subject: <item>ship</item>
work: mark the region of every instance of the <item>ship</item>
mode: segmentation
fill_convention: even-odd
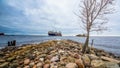
[[[51,36],[62,36],[61,32],[53,31],[48,31],[48,35]]]

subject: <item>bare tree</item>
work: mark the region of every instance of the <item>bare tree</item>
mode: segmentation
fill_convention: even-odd
[[[90,32],[95,31],[102,31],[107,29],[108,28],[104,25],[108,22],[107,16],[105,15],[112,13],[113,9],[114,8],[111,8],[113,5],[114,0],[82,0],[80,4],[83,4],[79,6],[81,7],[81,8],[79,12],[80,12],[80,15],[78,15],[82,22],[81,21],[82,26],[81,26],[84,30],[86,33],[86,40],[82,50],[83,53],[85,53],[87,48],[88,48],[90,33]]]

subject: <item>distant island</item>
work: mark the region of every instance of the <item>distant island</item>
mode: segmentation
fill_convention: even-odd
[[[75,36],[79,37],[86,37],[86,35],[84,34],[79,34]]]
[[[0,33],[0,37],[2,35],[6,35],[4,33]]]

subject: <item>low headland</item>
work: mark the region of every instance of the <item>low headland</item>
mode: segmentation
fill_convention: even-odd
[[[97,49],[93,47],[89,47],[90,49],[90,51],[84,54],[80,51],[82,51],[82,44],[74,41],[68,40],[52,40],[44,42],[37,44],[33,44],[25,45],[17,47],[13,46],[6,47],[0,50],[0,68],[120,68],[120,58],[119,56],[115,56],[114,54],[106,52],[103,50]]]

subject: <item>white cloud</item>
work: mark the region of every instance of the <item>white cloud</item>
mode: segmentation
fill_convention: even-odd
[[[79,10],[78,9],[79,5],[78,5],[80,1],[78,0],[9,0],[7,1],[8,5],[9,5],[20,11],[24,14],[23,17],[23,18],[27,18],[25,19],[20,18],[21,19],[20,21],[13,21],[12,26],[17,25],[16,29],[17,28],[25,30],[34,31],[38,32],[36,31],[46,31],[46,32],[50,30],[54,30],[54,27],[58,30],[65,32],[66,32],[65,35],[66,33],[67,35],[67,31],[72,34],[72,33],[76,34],[80,33],[79,29],[80,30],[78,22],[79,22],[77,16],[73,13]],[[113,22],[118,23],[118,21],[116,21],[119,17],[115,20],[110,20],[110,22]],[[114,26],[113,25],[114,24],[111,23],[109,24],[110,26]],[[120,9],[119,7],[120,7],[120,6],[116,6],[116,7]],[[28,20],[27,22],[25,21],[24,23],[24,20]],[[118,2],[120,1],[118,0],[117,0]],[[17,20],[19,19],[19,17],[18,18]],[[15,23],[18,22],[20,23]],[[111,24],[112,24],[112,25],[110,25]]]

